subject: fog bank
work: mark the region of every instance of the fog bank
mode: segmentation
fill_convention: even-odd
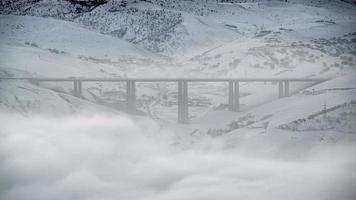
[[[303,153],[302,157],[283,159],[268,153],[261,156],[242,153],[248,151],[248,137],[241,141],[245,149],[241,152],[238,145],[227,147],[223,139],[205,137],[192,144],[183,144],[185,140],[180,140],[170,131],[164,130],[153,122],[132,120],[124,117],[110,117],[98,116],[94,117],[78,116],[63,118],[26,117],[1,114],[0,119],[1,123],[0,134],[0,199],[13,200],[66,200],[70,199],[87,200],[175,199],[195,199],[210,200],[223,199],[324,199],[356,199],[356,166],[355,145],[337,144],[323,144]],[[254,143],[251,147],[250,152],[259,147]],[[289,151],[287,145],[280,151]]]

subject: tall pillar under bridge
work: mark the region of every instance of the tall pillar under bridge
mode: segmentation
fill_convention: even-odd
[[[229,93],[228,91],[229,98],[228,96],[228,105],[229,111],[236,112],[238,112],[240,109],[240,94],[239,85],[239,81],[229,81],[228,84],[229,84],[228,89]]]
[[[126,81],[126,96],[127,112],[131,114],[135,114],[136,108],[136,86],[135,81],[131,80],[127,80],[129,81]]]
[[[136,114],[136,82],[172,82],[178,84],[178,123],[189,123],[189,108],[188,87],[189,82],[224,82],[228,84],[228,105],[229,111],[236,112],[240,111],[240,82],[277,82],[278,84],[279,98],[290,96],[290,82],[308,82],[319,83],[329,80],[325,78],[49,78],[5,77],[0,77],[0,81],[29,81],[30,83],[51,82],[73,82],[73,95],[79,98],[83,98],[82,91],[82,86],[84,82],[126,82],[126,96],[127,112],[131,114]]]
[[[78,80],[74,80],[73,83],[73,95],[79,98],[83,97],[82,96],[82,81]]]
[[[289,83],[291,81],[285,80],[287,81],[278,81],[279,89],[279,98],[286,97],[290,96]]]
[[[178,106],[178,122],[181,123],[189,123],[189,119],[188,100],[188,83],[187,81],[179,80],[178,83],[178,102],[177,100]]]

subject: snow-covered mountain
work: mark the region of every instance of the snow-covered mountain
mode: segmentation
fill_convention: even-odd
[[[235,3],[229,3],[178,1],[155,1],[151,2],[139,1],[128,2],[124,7],[119,1],[111,1],[89,6],[65,1],[27,1],[2,4],[2,14],[10,13],[23,16],[2,15],[0,19],[1,35],[0,63],[2,75],[21,76],[66,77],[70,76],[103,77],[184,77],[188,75],[194,77],[261,77],[265,76],[288,77],[335,77],[355,71],[356,25],[356,7],[343,2],[327,1],[292,1],[287,2],[277,1],[266,1]],[[175,120],[176,111],[175,102],[176,88],[175,84],[138,84],[138,95],[139,109],[157,119]],[[219,107],[226,102],[226,85],[194,84],[190,85],[191,103],[191,119],[204,115],[208,107],[212,108]],[[124,85],[92,83],[85,86],[84,93],[85,98],[93,102],[110,102],[117,107],[116,102],[123,102],[125,98]],[[249,108],[277,98],[275,87],[266,87],[262,84],[244,84],[240,89],[244,95],[241,102]],[[70,93],[72,85],[47,85],[46,86],[61,92]],[[307,86],[303,85],[294,85],[293,90]],[[71,10],[74,5],[83,9]],[[54,18],[43,18],[50,15]]]
[[[278,86],[277,82],[253,83],[240,83],[240,112],[231,112],[227,109],[228,83],[209,83],[189,82],[189,124],[177,124],[177,83],[136,83],[137,115],[126,115],[126,84],[120,83],[84,82],[82,99],[74,96],[73,83],[58,83],[9,80],[0,80],[0,199],[18,200],[65,199],[92,200],[115,199],[135,200],[148,199],[190,199],[194,200],[239,199],[271,199],[275,200],[326,199],[355,200],[356,177],[354,172],[356,133],[356,8],[353,0],[126,0],[1,0],[0,5],[0,77],[197,77],[321,77],[330,79],[322,83],[290,83],[290,97],[278,98]]]
[[[175,0],[165,1],[123,1],[102,1],[85,1],[94,3],[89,5],[77,3],[79,1],[47,0],[31,1],[30,0],[4,2],[0,8],[0,12],[4,14],[30,15],[44,17],[52,17],[76,22],[84,25],[93,30],[123,39],[154,52],[172,56],[190,55],[203,49],[208,50],[212,48],[239,38],[243,38],[247,35],[257,35],[261,31],[274,31],[264,29],[273,27],[276,32],[280,29],[298,29],[298,24],[306,22],[317,25],[339,21],[346,23],[354,20],[343,18],[346,11],[351,16],[355,8],[349,4],[339,1],[319,0],[295,1],[243,1],[248,3],[218,3],[214,1],[179,1]],[[298,15],[304,12],[303,16]]]

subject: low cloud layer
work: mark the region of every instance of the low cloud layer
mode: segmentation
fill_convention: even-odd
[[[0,131],[0,199],[13,200],[73,200],[126,200],[195,199],[209,200],[250,199],[341,199],[350,200],[356,198],[356,170],[355,146],[336,144],[317,146],[304,154],[303,159],[297,158],[282,159],[268,153],[261,156],[253,156],[242,152],[248,152],[248,138],[245,138],[243,151],[237,146],[227,147],[221,138],[205,139],[193,144],[182,144],[185,140],[177,140],[174,134],[162,129],[153,123],[142,121],[138,122],[122,117],[88,117],[80,116],[65,118],[45,118],[37,117],[29,118],[17,116],[0,115],[1,126]],[[259,147],[254,143],[250,150]],[[283,150],[288,151],[289,146],[285,146]]]

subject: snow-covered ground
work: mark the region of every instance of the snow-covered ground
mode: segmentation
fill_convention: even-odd
[[[236,4],[199,1],[132,2],[123,8],[112,2],[79,13],[83,7],[63,1],[51,0],[20,4],[14,10],[0,6],[0,77],[216,77],[323,77],[331,79],[318,85],[291,82],[291,97],[278,98],[278,83],[241,83],[241,112],[227,111],[227,83],[189,83],[189,104],[190,124],[177,124],[177,85],[172,83],[137,83],[137,108],[141,116],[130,116],[125,113],[126,85],[118,83],[84,83],[83,98],[73,97],[73,85],[68,83],[34,83],[26,81],[0,81],[0,199],[159,199],[341,199],[350,200],[355,199],[356,176],[354,172],[356,161],[354,157],[356,136],[356,6],[340,1],[251,1]]]

